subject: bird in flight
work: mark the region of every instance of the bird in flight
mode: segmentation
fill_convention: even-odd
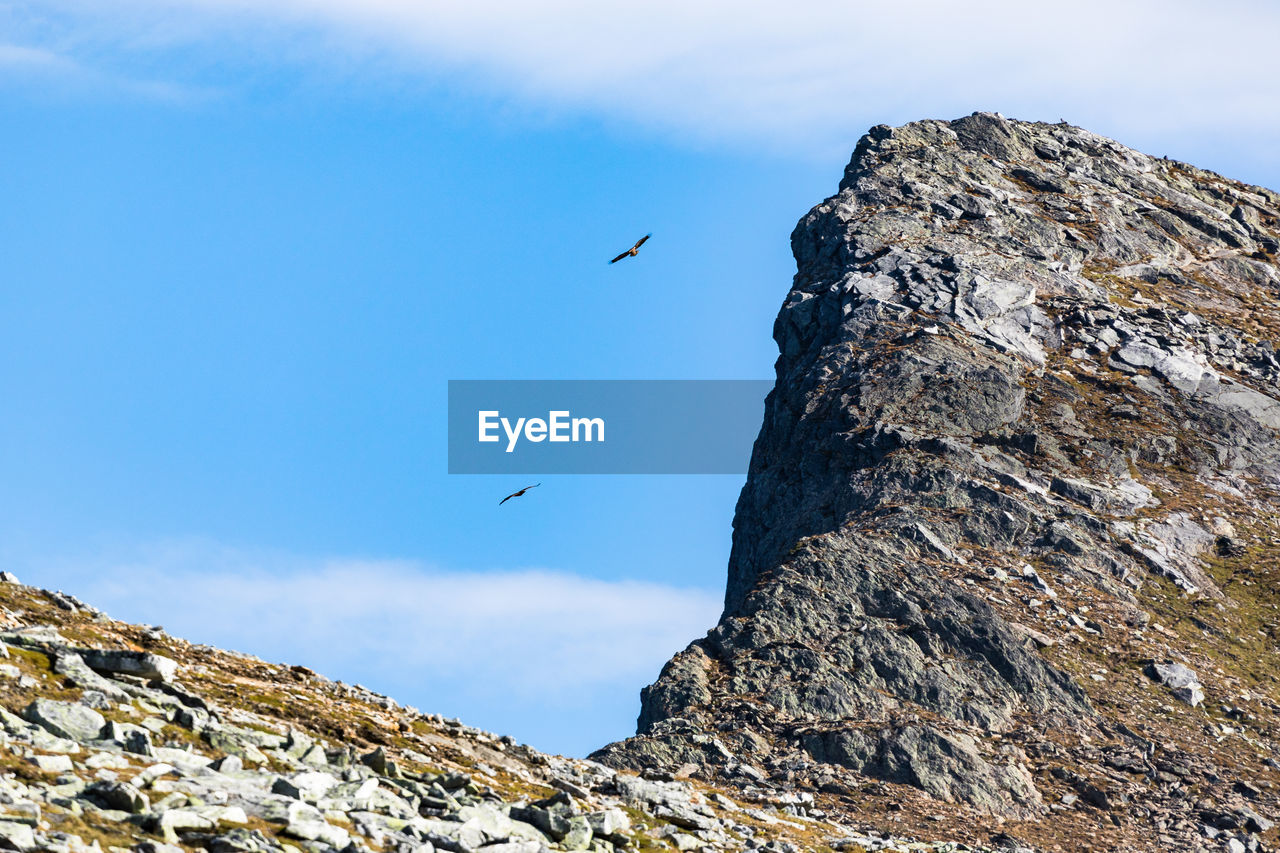
[[[647,234],[641,238],[628,250],[620,254],[609,262],[611,264],[615,263],[625,258],[636,256],[640,247],[653,235]]]
[[[521,489],[503,498],[499,503],[500,507],[504,503],[512,498],[523,496],[527,491],[540,485],[542,485],[539,483]]]

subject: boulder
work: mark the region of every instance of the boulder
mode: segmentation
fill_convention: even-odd
[[[145,679],[157,679],[161,681],[170,681],[175,677],[178,667],[177,662],[169,658],[147,652],[113,649],[90,649],[80,648],[72,650],[92,669],[101,672],[125,674]]]
[[[81,742],[98,739],[106,723],[105,717],[84,704],[46,699],[36,699],[23,711],[26,719],[41,726],[50,733],[58,737]]]
[[[1170,661],[1161,663],[1153,662],[1147,666],[1145,673],[1152,679],[1169,688],[1176,699],[1194,707],[1202,703],[1205,697],[1204,689],[1194,671],[1182,664]]]

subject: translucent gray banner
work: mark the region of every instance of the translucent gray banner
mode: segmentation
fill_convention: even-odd
[[[775,383],[768,380],[450,380],[448,395],[448,461],[450,474],[744,474],[748,467],[752,446],[762,420],[764,399]]]

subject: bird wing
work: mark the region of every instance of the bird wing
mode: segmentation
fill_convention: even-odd
[[[500,506],[508,500],[514,497],[522,496],[530,489],[541,485],[540,483],[529,486],[527,486],[509,495],[502,499],[499,504]]]
[[[638,240],[634,245],[633,250],[638,249],[653,235],[647,234]]]
[[[631,254],[631,249],[620,254],[616,257],[609,261],[610,265],[630,256]]]

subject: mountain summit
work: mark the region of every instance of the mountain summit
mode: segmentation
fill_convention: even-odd
[[[874,127],[858,144],[837,193],[804,216],[791,236],[798,271],[776,321],[777,375],[736,512],[724,612],[715,628],[673,658],[643,694],[637,736],[594,755],[617,768],[655,768],[746,787],[822,791],[848,806],[1019,827],[1017,838],[1070,849],[1251,849],[1271,833],[1279,782],[1277,606],[1280,602],[1280,360],[1280,195],[1171,160],[1146,155],[1082,129],[979,113],[960,119]]]

